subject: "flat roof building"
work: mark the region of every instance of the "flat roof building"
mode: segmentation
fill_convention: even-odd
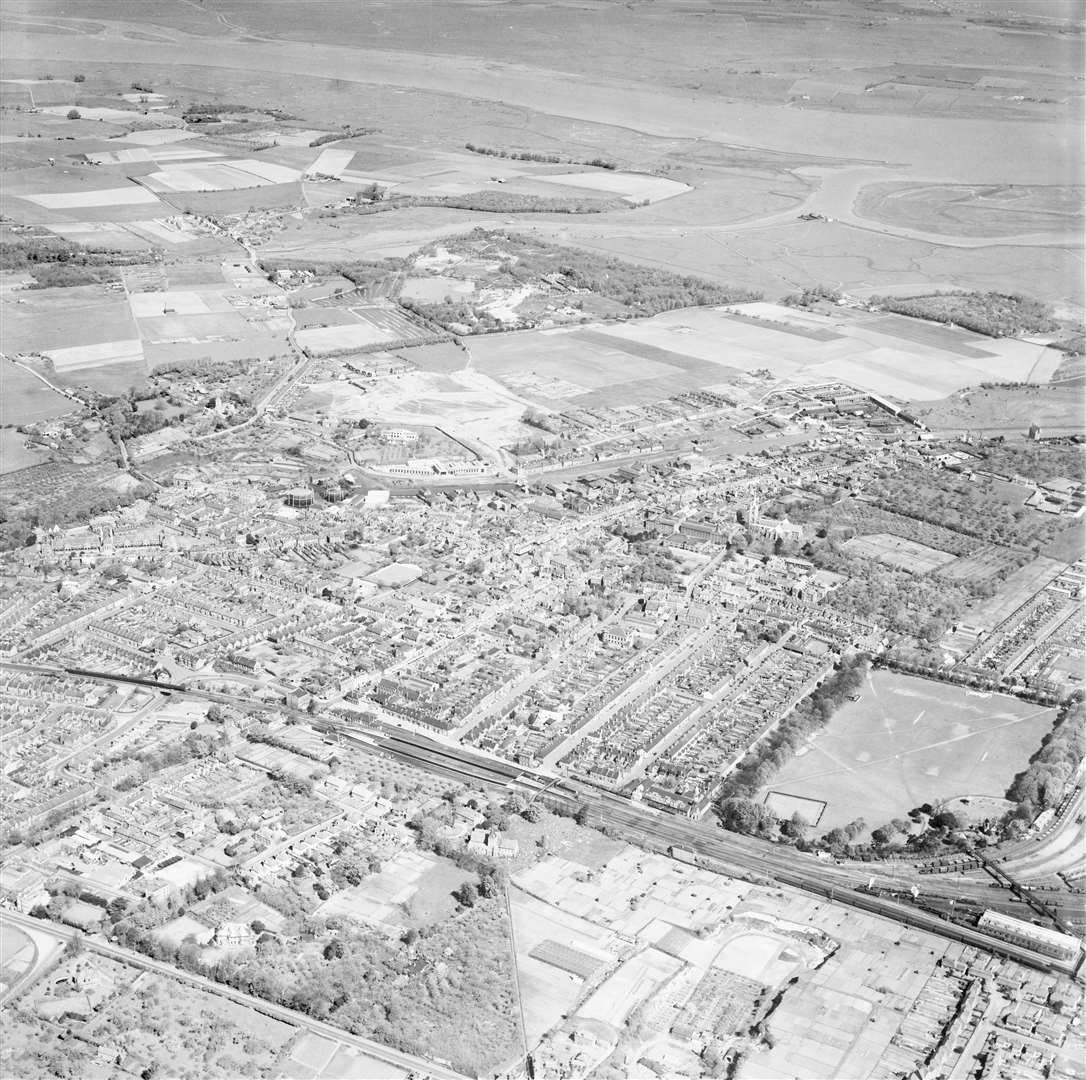
[[[978,921],[978,929],[1007,942],[1027,948],[1045,955],[1067,960],[1073,960],[1082,948],[1082,942],[1075,937],[992,910],[986,910]]]

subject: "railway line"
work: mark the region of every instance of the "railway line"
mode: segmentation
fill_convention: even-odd
[[[1082,963],[1082,952],[1074,963],[1059,961],[954,922],[931,900],[949,904],[949,896],[928,898],[930,911],[862,890],[871,873],[878,873],[877,864],[840,865],[751,837],[725,832],[710,825],[646,808],[616,794],[569,779],[558,778],[378,721],[361,724],[342,720],[305,717],[312,725],[328,736],[366,752],[382,754],[447,778],[496,790],[541,796],[554,807],[572,814],[585,807],[592,823],[609,827],[626,840],[652,850],[669,853],[678,848],[691,852],[705,867],[756,883],[786,885],[1046,971],[1074,974]],[[192,689],[154,679],[79,669],[4,663],[0,666],[60,677],[66,676],[133,685],[251,708],[254,702],[236,701],[229,695]],[[1051,898],[1044,898],[1047,909],[1052,910]],[[1068,921],[1060,921],[1061,928],[1068,928]],[[1002,908],[1006,904],[985,904]]]

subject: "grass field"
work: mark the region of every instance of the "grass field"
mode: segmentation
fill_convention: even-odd
[[[40,463],[48,459],[48,454],[36,449],[28,449],[24,446],[25,436],[10,428],[0,428],[0,474],[12,472]],[[0,397],[2,397],[2,387],[0,387]]]
[[[1042,434],[1066,431],[1070,433],[1083,431],[1086,426],[1086,386],[1036,386],[1013,388],[971,389],[967,392],[956,393],[940,401],[917,400],[916,413],[933,431],[950,432],[969,430],[983,434],[999,434],[1024,437],[1033,422],[1040,426]]]
[[[971,795],[1001,797],[1016,773],[1021,770],[1053,723],[1055,712],[1002,695],[978,696],[958,687],[881,671],[870,674],[860,701],[846,703],[807,747],[780,770],[769,787],[758,794],[759,801],[772,792],[827,803],[818,828],[823,831],[862,818],[873,828],[920,804]]]
[[[74,288],[34,290],[6,296],[0,300],[0,315],[3,325],[5,351],[13,353],[60,349],[111,341],[131,340],[139,337],[124,296],[102,286],[82,286]]]
[[[823,801],[794,795],[784,794],[778,791],[770,791],[765,797],[764,802],[782,821],[791,820],[795,814],[799,814],[802,819],[812,826],[819,826],[827,804]]]
[[[24,369],[4,357],[0,362],[0,425],[28,423],[63,415],[74,410],[77,404],[51,390],[44,384]],[[21,466],[7,466],[9,445],[4,443],[5,470]],[[21,452],[21,436],[19,448],[10,447],[13,457]]]

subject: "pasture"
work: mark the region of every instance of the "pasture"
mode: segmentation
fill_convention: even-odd
[[[36,422],[64,415],[78,408],[78,404],[53,391],[33,375],[7,357],[0,359],[0,425],[11,425]],[[17,435],[17,446],[5,439],[3,447],[3,471],[9,471],[34,462],[24,460],[22,464],[11,464],[23,459],[22,437]]]
[[[1000,694],[980,694],[955,686],[882,671],[871,672],[859,701],[844,703],[821,732],[816,733],[756,796],[760,802],[772,793],[826,802],[819,828],[822,832],[862,817],[870,827],[880,825],[920,804],[976,795],[1000,798],[1052,726],[1056,712]]]
[[[1023,388],[970,389],[935,402],[917,400],[915,413],[932,431],[953,433],[967,429],[982,434],[1024,437],[1032,423],[1039,424],[1043,435],[1062,432],[1075,433],[1083,431],[1086,412],[1086,386],[1030,386]]]
[[[48,459],[48,454],[39,449],[29,448],[25,445],[25,436],[10,428],[0,428],[0,475],[12,472],[38,464]],[[3,387],[0,385],[0,397],[3,393]]]
[[[72,288],[59,288],[25,291],[0,298],[0,318],[3,324],[5,350],[11,353],[36,352],[138,338],[138,334],[127,303],[122,294],[103,286],[92,285]]]

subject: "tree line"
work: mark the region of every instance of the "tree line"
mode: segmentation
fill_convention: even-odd
[[[1065,703],[1058,714],[1052,729],[1044,738],[1039,749],[1030,757],[1028,767],[1016,775],[1006,793],[1006,797],[1017,804],[1012,816],[1031,822],[1041,811],[1057,806],[1086,754],[1086,704],[1081,689]]]
[[[769,735],[754,745],[724,782],[716,809],[724,821],[726,812],[724,805],[730,798],[751,796],[767,784],[771,778],[791,757],[807,736],[823,728],[841,704],[861,687],[871,659],[863,652],[842,658],[835,670],[785,717]]]
[[[469,142],[465,144],[465,149],[477,154],[513,160],[519,160],[555,164],[568,164],[581,165],[611,170],[617,169],[616,163],[597,157],[587,160],[560,157],[559,155],[527,151],[508,151],[503,149],[480,146]]]
[[[891,312],[956,326],[991,337],[1010,337],[1025,334],[1049,332],[1058,328],[1048,305],[1022,295],[975,291],[960,293],[942,293],[913,297],[872,296],[872,305]]]

